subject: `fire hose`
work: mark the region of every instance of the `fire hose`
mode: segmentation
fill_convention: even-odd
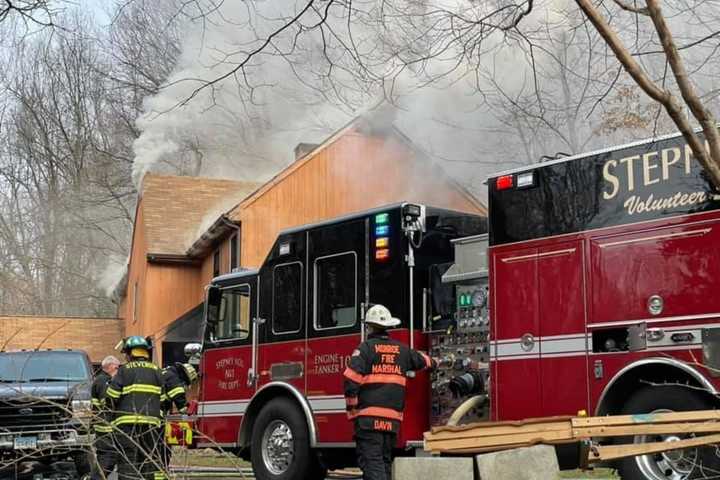
[[[487,399],[486,395],[483,394],[474,396],[465,401],[458,407],[455,410],[448,420],[447,425],[450,426],[454,426],[458,425],[462,418],[472,411],[472,409],[477,408],[483,405]]]

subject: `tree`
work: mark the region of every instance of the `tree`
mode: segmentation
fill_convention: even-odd
[[[699,90],[710,83],[714,65],[714,42],[720,34],[720,23],[713,3],[706,0],[687,0],[668,2],[661,8],[660,0],[575,0],[570,1],[498,0],[490,2],[461,2],[453,5],[429,1],[386,0],[381,2],[326,0],[305,0],[301,2],[284,2],[273,15],[259,15],[268,9],[259,2],[248,2],[247,12],[253,36],[244,40],[239,48],[220,51],[218,63],[226,65],[209,78],[186,79],[197,86],[181,103],[192,101],[204,90],[215,90],[226,80],[234,80],[247,99],[263,85],[254,82],[253,72],[262,59],[274,56],[296,63],[316,46],[325,60],[313,63],[313,67],[296,70],[297,76],[317,79],[314,86],[337,101],[347,99],[331,93],[351,84],[356,91],[370,92],[379,88],[392,103],[397,87],[423,88],[441,83],[451,77],[468,76],[477,78],[477,91],[487,95],[492,93],[481,80],[494,77],[498,72],[494,60],[509,48],[522,51],[528,62],[532,78],[525,98],[504,95],[517,111],[510,118],[533,116],[540,121],[546,120],[547,110],[539,117],[530,107],[542,110],[544,106],[543,92],[537,82],[540,54],[551,52],[552,46],[534,35],[543,28],[550,28],[558,11],[569,11],[572,4],[584,16],[558,27],[568,32],[592,31],[603,40],[589,46],[591,53],[610,48],[596,58],[604,70],[618,72],[613,79],[604,78],[610,86],[594,100],[600,104],[617,85],[622,88],[627,78],[663,107],[675,126],[684,135],[694,154],[716,186],[720,187],[720,138],[713,113],[707,104],[715,87],[706,88],[705,97]],[[212,18],[214,2],[193,2],[194,16],[205,19]],[[599,85],[591,70],[571,72],[598,90]],[[692,23],[694,29],[682,33],[682,44],[672,32]],[[693,123],[700,124],[708,149],[693,129]],[[567,137],[567,142],[577,147],[584,142]],[[691,112],[691,119],[685,113],[685,108]]]

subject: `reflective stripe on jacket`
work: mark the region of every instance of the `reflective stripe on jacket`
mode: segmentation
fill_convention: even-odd
[[[433,362],[426,354],[411,349],[401,342],[391,339],[385,333],[372,335],[353,352],[350,362],[344,373],[345,381],[345,395],[348,418],[355,419],[359,428],[396,432],[403,417],[405,399],[406,375],[408,371],[419,371],[433,366]]]
[[[110,423],[112,419],[112,415],[106,405],[105,398],[106,391],[111,378],[106,372],[100,371],[96,376],[91,387],[91,401],[93,416],[91,422],[93,429],[96,433],[108,433],[112,431]]]
[[[166,396],[163,400],[162,405],[163,412],[167,413],[171,412],[173,404],[174,404],[178,412],[184,413],[187,409],[186,385],[182,380],[175,366],[170,366],[162,370],[162,375]]]

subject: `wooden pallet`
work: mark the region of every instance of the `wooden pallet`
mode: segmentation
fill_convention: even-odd
[[[542,444],[552,445],[582,442],[586,445],[588,463],[604,461],[625,457],[720,443],[720,409],[699,411],[596,417],[550,417],[511,422],[478,423],[453,427],[437,427],[424,434],[425,450],[437,454],[469,454],[490,452]],[[678,441],[635,444],[601,445],[593,443],[593,439],[616,437],[632,437],[638,435],[657,435],[672,434],[688,437]]]

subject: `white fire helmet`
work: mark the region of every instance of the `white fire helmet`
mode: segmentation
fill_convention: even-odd
[[[385,306],[377,304],[367,310],[365,317],[365,323],[379,326],[385,328],[389,328],[399,326],[402,322],[398,319],[393,317],[390,311]]]

